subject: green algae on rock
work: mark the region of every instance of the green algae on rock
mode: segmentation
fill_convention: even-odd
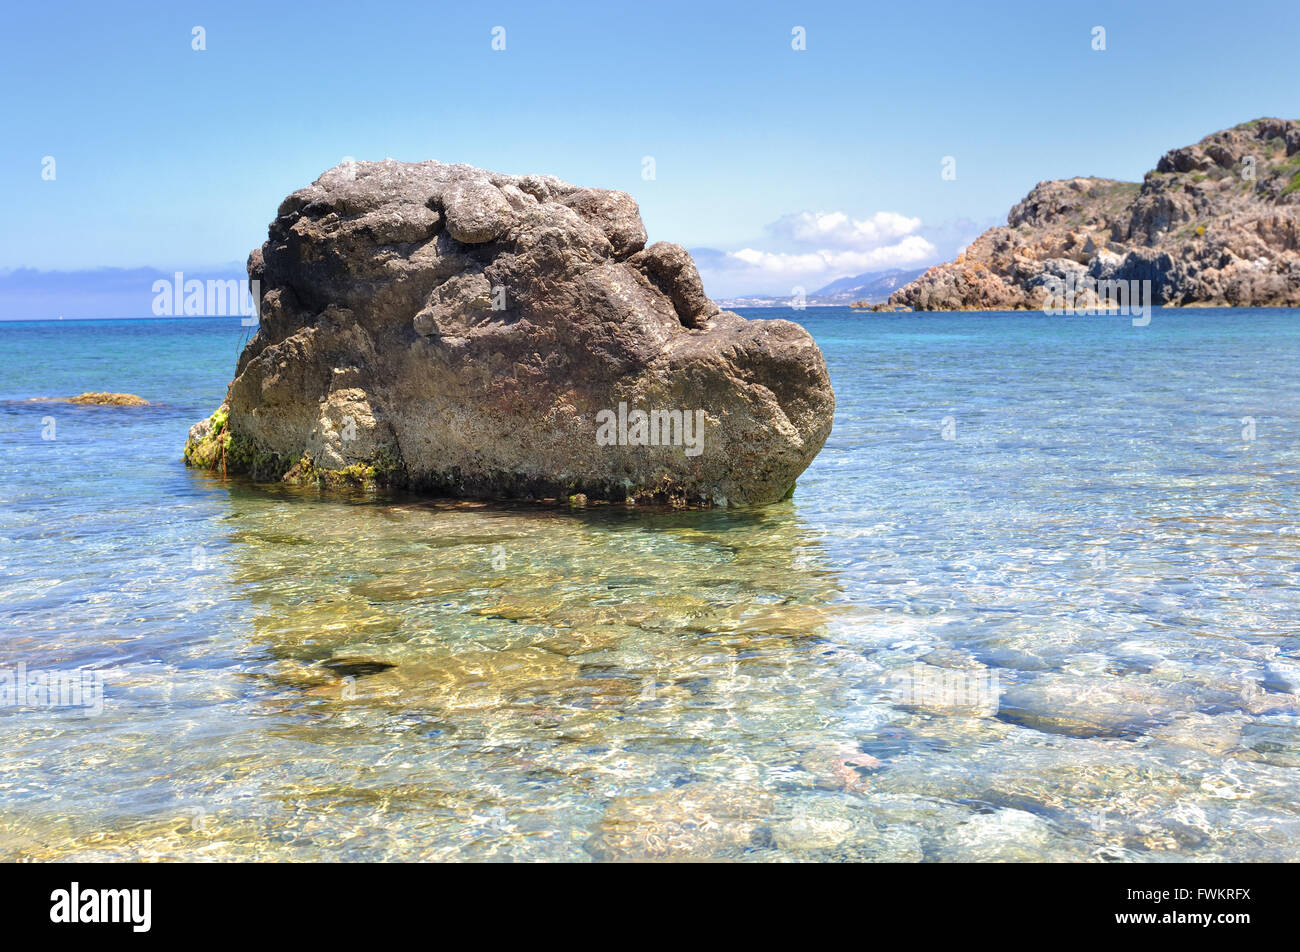
[[[369,489],[389,485],[388,475],[392,471],[382,458],[377,463],[356,463],[340,468],[319,467],[307,453],[292,463],[278,456],[261,452],[250,442],[236,437],[230,427],[228,404],[224,404],[215,413],[191,427],[184,451],[185,462],[192,467],[229,473],[245,474],[262,479],[279,479],[283,482],[332,489]]]
[[[224,469],[228,458],[231,444],[231,436],[228,424],[228,406],[224,404],[208,418],[191,427],[184,451],[184,458],[187,464],[196,468],[211,469]]]

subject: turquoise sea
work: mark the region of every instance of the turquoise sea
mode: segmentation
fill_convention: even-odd
[[[0,323],[0,859],[201,859],[1300,860],[1300,323],[1294,310],[1156,310],[1145,328],[1125,318],[994,314],[856,315],[846,309],[745,312],[799,320],[825,352],[838,400],[834,433],[789,502],[753,511],[664,511],[479,504],[262,486],[188,470],[180,459],[187,428],[221,403],[244,332],[237,319]],[[97,390],[136,392],[155,406],[114,409],[30,401]],[[60,674],[84,690],[59,698],[38,689]]]

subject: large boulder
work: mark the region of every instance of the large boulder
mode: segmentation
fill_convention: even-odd
[[[690,254],[663,241],[649,246],[636,202],[625,193],[572,186],[551,176],[497,174],[462,165],[387,161],[342,164],[283,201],[264,246],[249,258],[249,275],[261,302],[261,326],[240,357],[226,403],[209,424],[194,427],[186,456],[259,477],[381,483],[460,497],[646,501],[692,505],[760,504],[782,499],[821,448],[831,430],[834,400],[822,354],[803,327],[781,320],[752,321],[719,309],[707,298]],[[221,452],[204,452],[204,441],[220,441]]]

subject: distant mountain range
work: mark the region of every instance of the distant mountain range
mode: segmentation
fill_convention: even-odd
[[[914,269],[894,269],[841,278],[826,285],[806,295],[804,302],[807,306],[846,306],[856,302],[879,303],[886,301],[892,293],[922,275],[926,268]],[[720,299],[715,302],[723,308],[744,307],[790,307],[794,296],[788,294],[777,296],[743,296]]]

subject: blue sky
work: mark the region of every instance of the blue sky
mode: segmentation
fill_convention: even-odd
[[[5,194],[0,269],[209,268],[241,260],[260,241],[281,198],[345,158],[461,161],[506,172],[550,172],[575,183],[623,189],[638,199],[651,237],[698,248],[708,290],[715,295],[813,288],[843,274],[944,260],[1043,179],[1089,174],[1136,179],[1166,150],[1259,115],[1300,118],[1295,3],[808,3],[657,3],[363,3],[8,4],[0,37],[4,130],[0,172]],[[492,27],[506,28],[506,50],[492,50]],[[793,27],[806,28],[806,50],[792,50]],[[1106,50],[1092,50],[1092,29],[1106,28]],[[956,159],[956,180],[940,177],[945,155]],[[195,25],[205,28],[206,50],[191,49]],[[55,180],[40,177],[45,156],[55,158]],[[655,157],[655,180],[642,178],[644,156]]]

